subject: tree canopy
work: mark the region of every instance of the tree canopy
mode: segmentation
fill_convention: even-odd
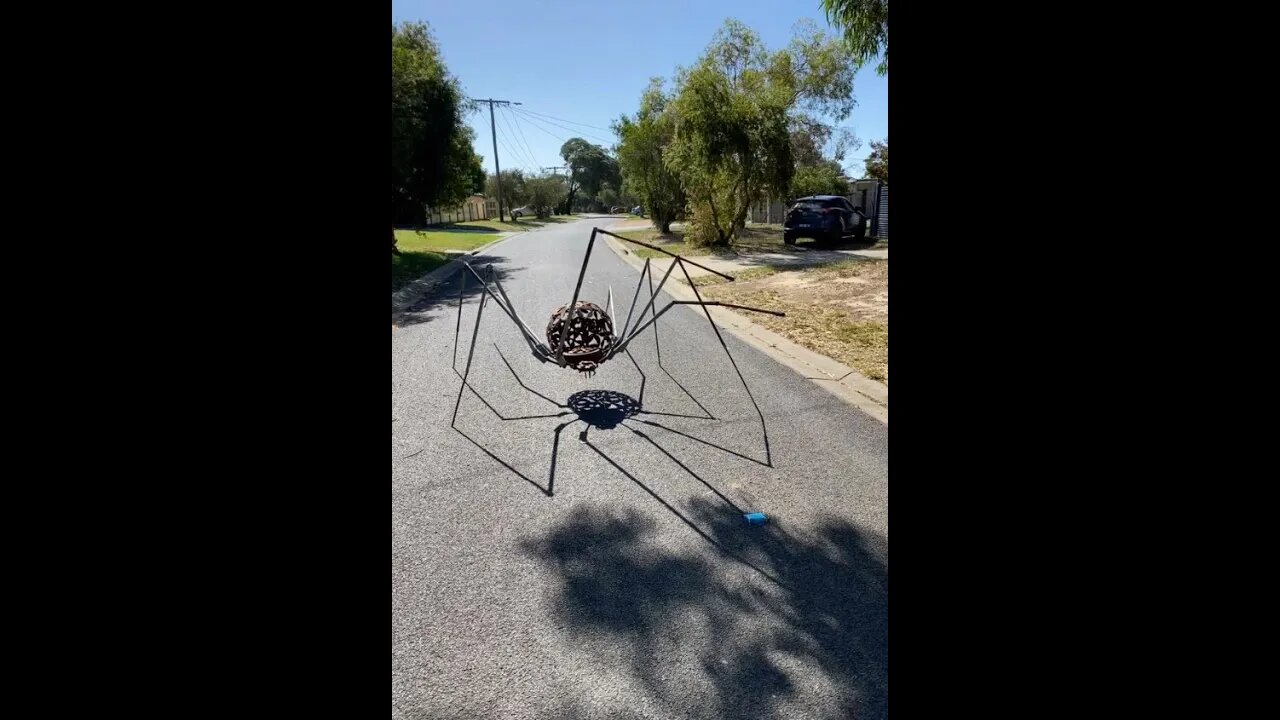
[[[789,47],[770,53],[755,32],[732,18],[720,29],[702,57],[692,67],[679,70],[676,95],[671,104],[675,119],[675,133],[663,156],[667,168],[679,176],[693,207],[693,219],[685,238],[696,244],[728,245],[743,227],[751,204],[768,192],[782,195],[790,189],[795,167],[792,132],[795,116],[825,114],[842,121],[852,111],[855,62],[844,46],[809,22],[798,23]]]
[[[561,206],[565,203],[568,191],[568,184],[566,178],[561,175],[543,175],[526,178],[525,187],[527,194],[527,203],[537,208],[540,217],[546,214],[553,209]]]
[[[528,190],[526,186],[527,180],[523,172],[519,169],[510,169],[501,171],[501,193],[503,206],[508,209],[524,205],[528,200]],[[487,174],[484,190],[486,197],[495,198],[499,195],[496,179],[493,174]]]
[[[871,142],[872,151],[865,161],[866,176],[876,178],[887,185],[889,181],[888,168],[888,137],[883,142]]]
[[[470,193],[483,191],[485,178],[480,157],[473,150],[473,132],[465,122],[464,114],[470,107],[456,78],[450,75],[426,23],[411,22],[392,27],[392,223],[419,223],[424,220],[424,206],[449,207],[462,203]]]
[[[883,77],[888,74],[888,0],[821,0],[829,22],[843,29],[845,43],[857,60],[860,66],[880,55],[881,59],[876,72]]]
[[[839,163],[833,160],[824,160],[819,163],[797,169],[792,179],[791,190],[790,194],[792,198],[814,195],[847,195],[849,191],[849,179],[845,174]]]
[[[636,195],[644,206],[655,226],[663,233],[669,233],[671,223],[685,210],[686,196],[680,176],[663,162],[663,154],[674,136],[675,124],[674,114],[669,110],[670,98],[663,90],[663,81],[659,78],[653,78],[641,97],[640,107],[634,118],[623,115],[614,125],[614,130],[621,140],[618,149],[618,160],[622,171],[624,191]]]
[[[579,137],[574,137],[566,141],[562,146],[560,152],[570,170],[571,183],[567,190],[568,200],[572,207],[580,189],[587,199],[594,200],[606,183],[617,187],[621,185],[621,176],[617,160],[607,154],[603,147],[591,143]]]

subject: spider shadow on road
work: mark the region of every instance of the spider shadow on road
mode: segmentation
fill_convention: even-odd
[[[643,417],[656,416],[702,420],[717,420],[705,408],[702,403],[677,381],[680,388],[706,414],[702,416],[644,410],[643,400],[647,378],[630,353],[626,353],[642,378],[638,398],[613,390],[593,389],[576,392],[561,403],[530,387],[519,375],[495,342],[493,347],[519,386],[529,393],[558,408],[558,412],[507,417],[454,367],[454,373],[462,380],[457,405],[468,390],[495,416],[503,422],[538,419],[566,417],[553,431],[550,467],[545,485],[532,479],[495,454],[457,426],[457,406],[451,425],[452,429],[500,464],[550,497],[554,495],[554,486],[562,431],[579,421],[585,425],[578,438],[600,454],[633,481],[640,483],[588,441],[591,428],[610,430],[622,425],[674,462],[691,476],[706,486],[737,511],[742,511],[720,492],[642,429],[626,421],[631,420],[652,427],[656,427],[734,456],[767,467],[771,465],[699,437]]]
[[[393,313],[392,324],[401,327],[428,323],[437,318],[432,316],[435,310],[452,305],[455,310],[458,302],[460,285],[459,274],[466,271],[459,265],[448,277],[433,287],[403,310]],[[502,282],[525,268],[521,267],[502,266],[510,261],[504,257],[485,255],[464,255],[457,256],[474,265],[492,266],[495,277]],[[484,292],[483,286],[475,282],[469,282],[462,294],[464,303],[474,301]]]

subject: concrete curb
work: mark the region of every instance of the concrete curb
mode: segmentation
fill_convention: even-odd
[[[452,260],[415,280],[392,295],[392,311],[393,321],[409,307],[428,292],[447,280],[456,272],[461,269],[463,260],[468,257],[480,254],[509,239],[532,231],[510,232],[488,244],[460,254]]]
[[[867,378],[848,366],[803,347],[765,328],[726,308],[710,307],[709,311],[716,324],[750,345],[841,399],[883,423],[888,425],[888,385]],[[638,271],[643,268],[644,261],[631,252],[622,242],[604,235],[607,246],[622,259]],[[673,279],[663,289],[675,298],[682,300],[696,300],[693,291],[684,284]],[[615,231],[615,225],[607,228]],[[665,272],[665,264],[659,272]]]

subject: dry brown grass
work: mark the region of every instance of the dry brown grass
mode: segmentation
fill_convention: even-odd
[[[699,286],[707,285],[704,297],[751,306],[782,310],[788,315],[784,318],[752,313],[750,319],[814,351],[839,361],[878,381],[888,383],[888,260],[854,260],[806,268],[757,268],[742,274],[736,282],[713,283],[696,280]]]

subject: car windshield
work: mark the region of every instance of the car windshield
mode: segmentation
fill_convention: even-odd
[[[828,208],[842,208],[843,206],[839,199],[811,199],[799,201],[793,206],[792,210],[807,211],[816,211]]]

